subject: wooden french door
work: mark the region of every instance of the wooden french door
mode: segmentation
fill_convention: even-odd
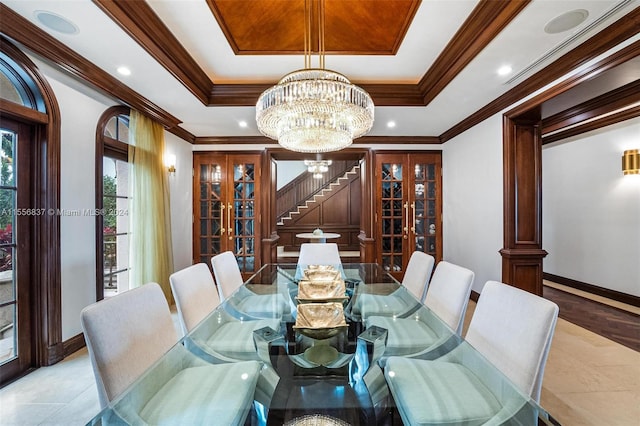
[[[32,127],[1,117],[0,122],[1,143],[0,160],[0,383],[4,383],[33,366],[35,360],[31,316],[31,296],[32,292],[30,268],[32,221],[38,216],[50,213],[42,209],[38,209],[33,207],[30,169],[32,138]]]
[[[409,259],[413,251],[422,251],[434,256],[437,263],[442,257],[441,153],[379,153],[375,155],[376,173],[376,209],[377,261],[388,271],[398,279],[402,278]]]
[[[212,256],[227,251],[232,251],[235,255],[244,278],[248,278],[260,268],[260,209],[258,196],[260,189],[260,154],[220,154],[194,153],[194,226],[194,262],[203,262],[209,265]]]

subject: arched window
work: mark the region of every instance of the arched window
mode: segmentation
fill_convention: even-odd
[[[53,364],[64,357],[61,321],[60,250],[59,204],[60,182],[60,115],[55,98],[46,80],[26,55],[5,39],[0,37],[0,132],[1,136],[0,157],[0,348],[0,376],[4,384],[31,368]]]
[[[129,221],[128,214],[129,192],[129,174],[130,166],[128,162],[129,109],[123,106],[115,106],[104,112],[99,121],[96,134],[96,207],[102,213],[97,215],[97,262],[97,285],[96,294],[98,300],[128,290],[129,261],[128,256]]]

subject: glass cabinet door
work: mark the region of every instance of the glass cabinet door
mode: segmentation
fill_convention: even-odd
[[[379,153],[376,157],[376,204],[377,258],[382,267],[401,280],[410,257],[413,251],[423,251],[435,257],[437,263],[441,258],[442,249],[441,236],[441,156],[437,153],[413,153],[409,154]]]
[[[408,229],[406,220],[408,212],[408,206],[405,193],[405,180],[403,175],[404,167],[400,158],[393,158],[397,156],[388,156],[378,163],[378,187],[379,201],[378,214],[380,242],[378,246],[379,250],[379,260],[383,268],[388,271],[402,273],[405,264],[404,241],[408,238],[407,233]]]
[[[440,168],[439,163],[433,159],[425,159],[422,161],[419,159],[412,164],[414,176],[412,200],[410,204],[411,208],[411,215],[410,213],[412,240],[414,244],[413,250],[421,251],[429,254],[437,258],[440,252],[439,247],[438,229],[441,223],[440,218],[440,210],[438,207],[438,189],[440,178]]]
[[[211,257],[226,250],[226,242],[222,240],[226,237],[227,227],[227,222],[224,216],[227,210],[223,192],[223,178],[225,170],[224,158],[213,158],[197,165],[198,174],[198,185],[194,194],[197,199],[197,215],[195,211],[193,216],[199,216],[197,222],[194,217],[194,236],[199,241],[193,245],[199,249],[193,255],[199,261],[209,265]]]
[[[233,247],[240,269],[244,273],[251,273],[256,271],[255,262],[255,237],[256,231],[255,208],[255,193],[256,181],[255,164],[251,163],[233,164],[233,201],[227,205],[232,208],[230,210],[229,218],[233,226],[229,230],[229,238],[232,239]]]
[[[233,251],[243,276],[247,278],[259,269],[259,219],[257,194],[259,194],[259,155],[230,154],[226,155],[210,154],[195,154],[194,162],[194,261],[210,264],[210,258],[225,251]]]

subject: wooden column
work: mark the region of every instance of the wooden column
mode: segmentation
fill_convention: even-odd
[[[376,192],[373,187],[375,180],[374,175],[373,152],[369,149],[365,154],[360,166],[361,197],[362,197],[360,228],[360,233],[358,237],[360,248],[360,262],[367,263],[372,263],[376,261],[374,230],[375,222],[375,196]]]
[[[548,254],[542,249],[541,162],[542,149],[539,110],[537,109],[516,117],[504,115],[504,142],[503,146],[504,164],[504,246],[500,253],[502,257],[502,281],[535,294],[542,295],[543,258]]]
[[[261,181],[263,190],[261,196],[262,209],[260,217],[261,229],[263,237],[261,241],[261,264],[273,263],[277,263],[277,246],[279,237],[277,233],[276,216],[276,207],[275,198],[277,183],[276,163],[273,157],[271,150],[265,150],[262,155],[261,174]]]

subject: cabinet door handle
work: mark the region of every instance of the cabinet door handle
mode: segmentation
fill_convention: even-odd
[[[220,215],[221,231],[221,235],[224,235],[226,231],[224,219],[224,213],[226,208],[224,204],[225,203],[221,203]]]
[[[232,204],[230,203],[228,203],[227,208],[228,209],[227,220],[228,231],[229,239],[233,238],[232,237],[232,223],[231,216]]]
[[[404,203],[405,215],[405,221],[404,232],[408,234],[409,226],[408,227],[409,221],[409,203],[407,202]]]
[[[411,230],[415,236],[416,232],[416,213],[415,202],[412,202],[411,205],[413,216],[413,220]]]

